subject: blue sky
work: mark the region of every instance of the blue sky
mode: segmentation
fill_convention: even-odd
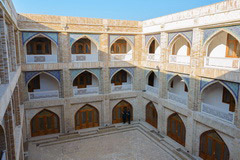
[[[48,14],[51,15],[72,16],[79,17],[102,18],[111,19],[136,20],[145,20],[158,17],[165,15],[203,6],[219,2],[224,0],[117,0],[56,0],[12,0],[15,6],[18,13]]]

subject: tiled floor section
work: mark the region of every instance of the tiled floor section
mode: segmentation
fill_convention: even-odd
[[[73,142],[42,147],[38,148],[38,151],[34,153],[39,155],[34,155],[34,160],[94,160],[174,160],[174,158],[154,143],[143,134],[137,130],[132,130],[130,131],[117,133],[86,139],[81,140]]]

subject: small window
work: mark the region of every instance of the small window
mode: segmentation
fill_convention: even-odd
[[[116,53],[119,54],[126,54],[127,52],[127,42],[123,39],[119,39],[121,40],[117,40],[111,47],[111,53],[116,54]]]
[[[222,102],[225,103],[229,104],[229,111],[234,112],[235,110],[235,102],[234,98],[230,92],[224,87],[223,87]]]
[[[114,75],[111,81],[111,83],[114,83],[116,85],[122,85],[122,83],[126,83],[127,81],[127,72],[122,70],[120,71]]]
[[[86,88],[88,84],[89,85],[92,85],[92,74],[88,72],[87,73],[86,71],[82,73],[75,78],[73,82],[73,86],[77,86],[79,88]]]
[[[39,38],[35,38],[28,43],[27,46],[27,54],[30,55],[40,55],[38,54],[46,55],[51,54],[51,42],[50,40],[46,38],[38,37]]]
[[[35,77],[29,82],[28,87],[28,92],[33,92],[35,88],[36,89],[40,89],[40,75],[38,75]]]
[[[82,38],[80,39],[73,44],[72,49],[72,54],[91,54],[91,41],[89,39],[85,38]]]

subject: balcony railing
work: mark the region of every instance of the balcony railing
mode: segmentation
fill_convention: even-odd
[[[159,91],[157,87],[153,87],[149,85],[146,85],[146,91],[150,93],[152,93],[158,95],[158,93]]]
[[[4,150],[5,151],[0,151],[0,160],[7,160],[6,157],[6,151]]]
[[[190,56],[176,55],[170,55],[169,58],[169,63],[173,63],[180,64],[189,65],[190,63]]]
[[[219,107],[204,103],[202,103],[201,111],[206,114],[216,117],[226,122],[232,123],[233,125],[234,121],[234,112],[232,112],[220,109]]]
[[[112,92],[124,91],[128,91],[132,90],[132,84],[124,84],[122,85],[115,85],[110,88],[112,88]]]
[[[132,59],[132,53],[126,53],[116,54],[112,53],[111,56],[111,61],[131,61]]]
[[[57,55],[26,55],[26,63],[57,63]]]
[[[53,90],[49,91],[43,91],[31,92],[27,93],[29,94],[29,100],[38,99],[42,99],[55,98],[59,98],[59,91],[57,90]]]
[[[75,88],[73,89],[74,95],[75,96],[87,95],[92,94],[98,94],[99,92],[99,87],[91,87],[87,88]]]
[[[98,60],[98,54],[72,54],[72,62],[97,62]]]
[[[239,69],[239,59],[237,58],[228,58],[212,57],[205,57],[204,60],[204,67],[220,68],[225,69]]]
[[[183,104],[183,105],[187,106],[187,98],[184,97],[171,92],[168,92],[168,99],[175,102]]]
[[[159,61],[160,59],[160,54],[148,54],[147,56],[147,60],[150,61]]]

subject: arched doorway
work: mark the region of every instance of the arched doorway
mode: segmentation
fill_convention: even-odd
[[[185,146],[185,139],[186,131],[185,126],[183,122],[179,116],[179,115],[175,113],[170,116],[169,116],[168,120],[167,129],[167,135],[180,144],[184,146]]]
[[[133,109],[130,103],[127,102],[123,100],[120,102],[113,108],[112,113],[112,122],[113,124],[117,123],[121,123],[123,122],[122,117],[122,113],[124,109],[125,108],[130,110],[131,116],[131,122],[133,119]]]
[[[146,122],[147,122],[156,128],[157,128],[158,124],[158,116],[157,111],[153,103],[151,102],[149,102],[146,106]]]
[[[48,135],[49,134],[59,133],[60,131],[59,117],[54,113],[48,110],[45,109],[41,111],[34,116],[31,121],[31,132],[33,137],[36,136]]]
[[[99,126],[99,114],[98,110],[94,107],[90,105],[86,104],[88,105],[83,106],[80,110],[79,109],[75,115],[75,128],[76,130],[80,129],[96,127]]]
[[[200,137],[200,149],[199,156],[205,160],[229,160],[229,151],[227,146],[220,136],[218,135],[216,131],[212,130],[210,131],[204,132]]]

